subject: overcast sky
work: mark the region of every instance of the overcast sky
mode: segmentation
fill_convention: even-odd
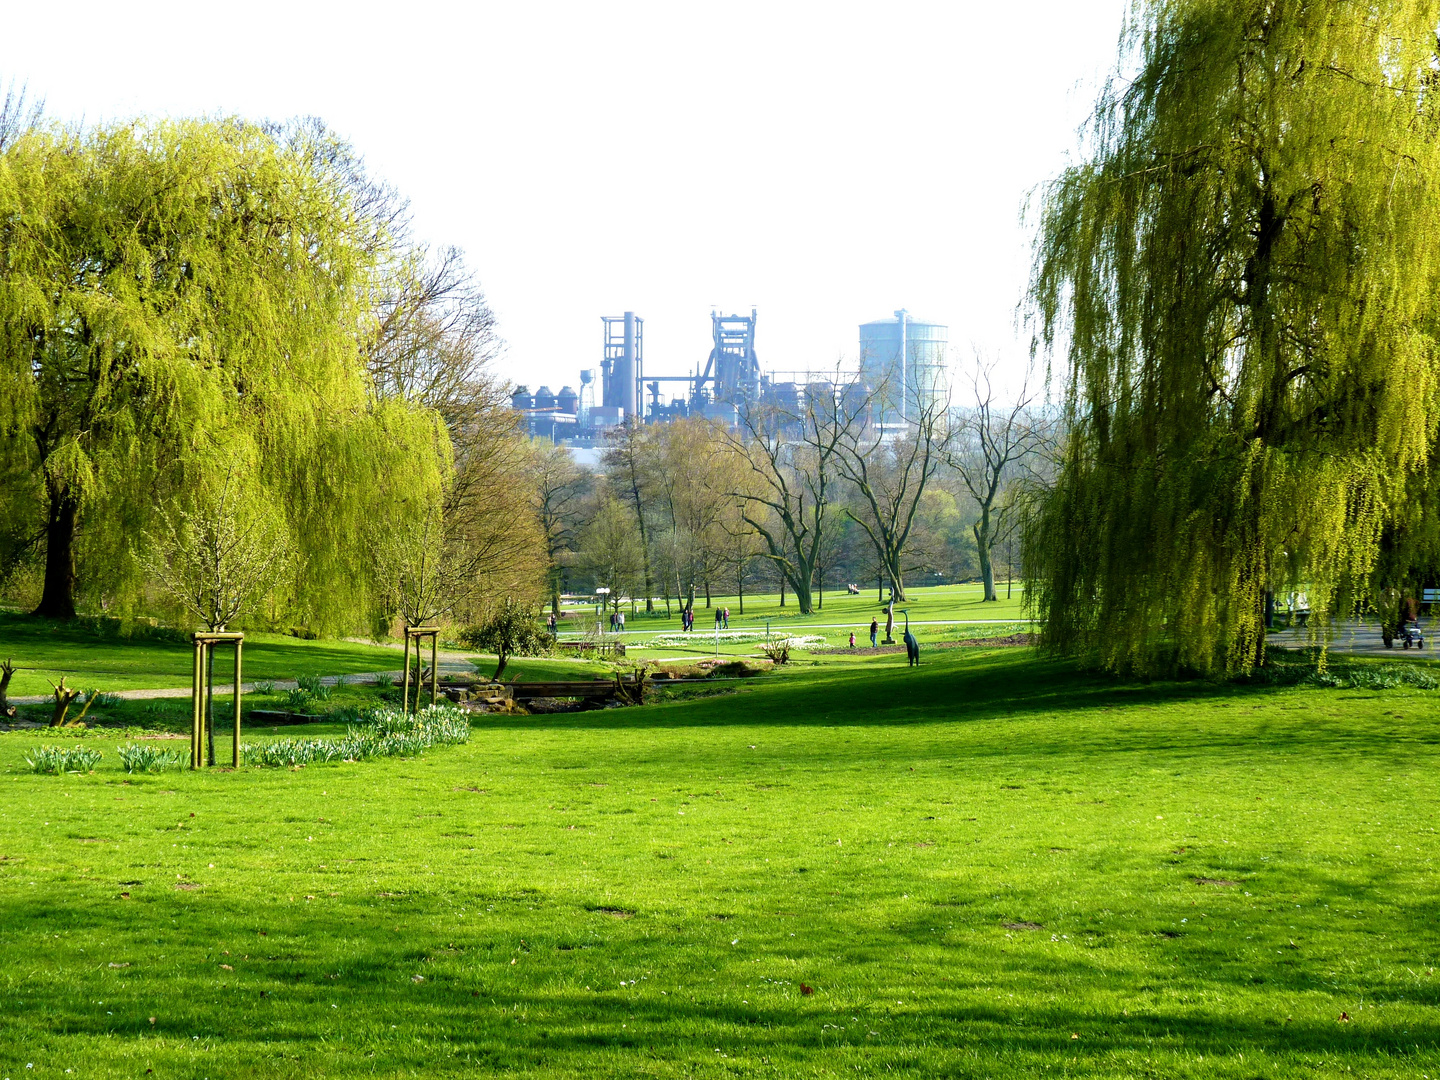
[[[261,119],[315,114],[354,142],[374,172],[408,195],[422,237],[463,247],[489,295],[508,346],[500,373],[521,384],[578,385],[578,369],[598,366],[602,315],[633,310],[645,318],[647,374],[687,373],[709,355],[711,308],[759,313],[756,348],[765,369],[825,368],[856,353],[857,325],[902,308],[950,327],[952,361],[978,348],[1019,365],[1026,351],[1015,317],[1028,269],[1028,235],[1019,219],[1026,194],[1065,164],[1099,82],[1110,69],[1127,0],[1041,0],[1007,3],[424,3],[83,3],[6,5],[0,43],[0,81],[23,81],[57,119],[100,121],[148,115],[235,114]]]

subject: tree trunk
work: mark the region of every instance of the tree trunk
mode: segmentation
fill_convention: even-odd
[[[744,569],[742,564],[737,577],[738,613],[743,616],[744,612],[744,596],[743,592],[744,578]],[[0,693],[0,704],[3,704],[3,693]]]
[[[50,503],[46,529],[46,557],[42,597],[33,615],[56,619],[73,619],[76,613],[74,603],[75,568],[73,547],[78,507],[76,501],[66,493],[57,491],[52,487],[50,491]]]
[[[818,587],[817,610],[823,610],[823,570],[817,570],[816,577],[816,582]]]
[[[998,601],[998,596],[995,589],[993,565],[991,557],[988,512],[982,511],[981,519],[972,527],[977,546],[977,556],[979,561],[983,586],[983,602]]]
[[[704,587],[705,592],[706,606],[707,609],[712,607],[710,583],[707,576]]]
[[[896,602],[906,602],[907,599],[904,590],[903,576],[901,571],[899,554],[897,551],[887,560],[890,564],[889,569],[891,584],[891,593]]]
[[[883,569],[877,571],[877,601],[883,603],[884,599],[883,586]]]
[[[779,606],[783,608],[786,604],[786,579],[782,572],[780,579],[780,595]]]

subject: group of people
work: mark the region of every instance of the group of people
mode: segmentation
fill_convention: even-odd
[[[687,606],[681,611],[682,627],[682,632],[693,632],[695,619],[693,608]],[[715,629],[728,629],[729,615],[729,607],[715,608]]]
[[[615,633],[619,633],[624,632],[625,626],[624,613],[619,611],[612,611],[610,615],[610,632]]]

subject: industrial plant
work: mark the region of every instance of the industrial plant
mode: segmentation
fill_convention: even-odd
[[[942,405],[947,391],[947,326],[917,320],[902,308],[891,318],[860,324],[858,370],[835,372],[762,370],[756,351],[756,310],[747,315],[712,313],[712,349],[702,366],[697,362],[689,373],[646,373],[643,319],[633,312],[603,317],[598,393],[595,367],[579,371],[579,392],[566,384],[557,394],[544,385],[533,392],[519,385],[512,395],[512,407],[525,414],[531,434],[576,447],[593,446],[606,429],[632,420],[656,424],[696,415],[734,426],[752,406],[770,406],[798,416],[807,402],[842,393],[846,400],[869,405],[868,421],[887,431],[902,432],[927,411]]]

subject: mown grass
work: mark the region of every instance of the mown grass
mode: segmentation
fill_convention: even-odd
[[[786,607],[779,606],[779,593],[746,595],[742,615],[738,596],[713,594],[708,609],[702,596],[696,598],[696,635],[712,629],[714,608],[729,606],[731,628],[764,626],[768,620],[777,632],[795,625],[866,625],[877,616],[883,632],[884,606],[872,585],[856,597],[842,591],[825,593],[823,604],[809,615],[800,614],[793,595],[788,595]],[[982,588],[978,583],[942,586],[918,586],[908,589],[908,601],[896,605],[896,626],[904,621],[900,610],[908,608],[912,621],[974,622],[980,620],[1025,620],[1023,591],[1017,582],[1008,598],[1004,582],[998,585],[999,600],[985,603]],[[640,633],[679,631],[679,605],[673,601],[669,617],[659,599],[654,615],[644,614],[642,599],[633,614],[626,604],[627,632]],[[569,606],[561,627],[562,634],[573,637],[593,628],[595,620],[594,608]]]
[[[8,693],[16,697],[50,693],[51,683],[65,676],[71,688],[93,686],[108,691],[189,686],[193,649],[189,642],[139,639],[100,635],[85,626],[0,612],[0,658],[14,658],[17,669]],[[276,634],[247,633],[242,655],[246,680],[285,680],[300,674],[334,675],[400,668],[398,649],[334,640],[303,640]],[[229,648],[216,648],[217,680],[232,669]]]
[[[1182,1077],[1435,1076],[1440,1060],[1436,906],[1436,691],[1117,683],[1037,660],[1026,650],[933,653],[913,672],[900,656],[802,668],[718,697],[586,714],[485,719],[463,747],[433,749],[417,761],[126,777],[109,751],[95,775],[47,777],[21,771],[32,734],[0,735],[0,1076],[27,1076],[253,1076],[426,1075],[783,1077],[828,1075]]]

